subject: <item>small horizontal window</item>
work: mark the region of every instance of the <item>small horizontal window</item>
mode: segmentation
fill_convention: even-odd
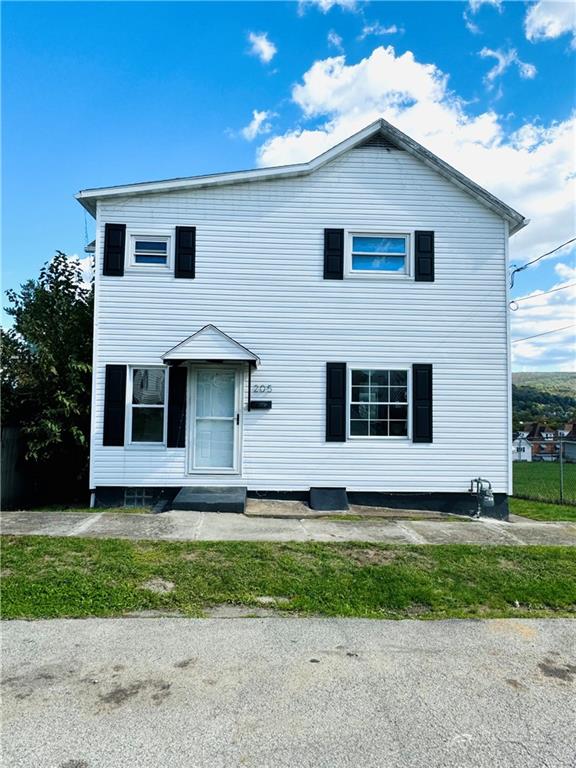
[[[165,237],[161,238],[157,237],[137,238],[133,238],[133,259],[135,264],[148,265],[167,265],[168,261],[169,245],[169,238]]]
[[[408,437],[408,376],[406,370],[354,369],[351,373],[350,408],[349,412],[351,437]]]
[[[408,235],[351,235],[351,269],[355,272],[371,272],[408,274]]]

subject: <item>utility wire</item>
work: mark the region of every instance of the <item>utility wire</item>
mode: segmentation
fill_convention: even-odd
[[[576,323],[572,323],[572,324],[553,330],[536,334],[532,336],[512,340],[512,344],[531,339],[545,335],[556,333],[576,326]]]
[[[512,265],[514,267],[510,274],[510,288],[514,287],[514,276],[515,274],[524,270],[533,264],[550,255],[570,244],[576,241],[576,237],[574,237],[556,247],[550,251],[546,253],[541,255],[534,259],[519,267]]]
[[[576,286],[576,283],[572,283],[567,285],[552,289],[528,296],[513,299],[509,302],[509,306],[512,311],[516,311],[518,308],[517,304],[522,301],[525,301],[538,298],[545,295],[563,290],[574,287]],[[512,305],[516,305],[515,307]]]

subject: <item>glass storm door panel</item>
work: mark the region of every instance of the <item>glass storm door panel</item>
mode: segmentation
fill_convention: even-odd
[[[194,469],[216,469],[233,470],[235,465],[236,421],[236,376],[234,371],[199,370],[196,375],[194,450]]]

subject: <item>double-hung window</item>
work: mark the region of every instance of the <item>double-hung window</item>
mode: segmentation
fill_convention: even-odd
[[[170,254],[170,236],[141,235],[133,235],[131,239],[132,247],[132,264],[140,266],[168,266]]]
[[[131,414],[130,425],[131,433],[130,437],[132,443],[165,443],[165,430],[166,376],[165,369],[157,367],[145,368],[132,368],[130,410]]]
[[[378,274],[390,276],[395,275],[410,275],[410,236],[406,234],[377,234],[349,233],[350,271],[352,275],[365,273]]]
[[[350,437],[408,437],[408,371],[404,369],[362,369],[351,369],[350,380],[349,430]]]

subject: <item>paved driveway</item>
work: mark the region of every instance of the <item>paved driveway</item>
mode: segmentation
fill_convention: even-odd
[[[523,545],[529,544],[576,545],[576,522],[543,523],[527,520],[511,523],[486,519],[478,521],[464,520],[400,520],[376,519],[352,521],[340,521],[316,519],[266,518],[248,517],[243,515],[174,511],[158,515],[114,513],[94,513],[7,511],[1,515],[2,532],[6,534],[32,534],[36,535],[165,540],[231,541],[360,541],[396,544],[440,544],[453,543]]]
[[[397,622],[359,620],[245,619],[92,619],[4,623],[3,743],[5,768],[230,768],[234,766],[289,768],[463,768],[485,766],[489,768],[572,768],[575,764],[576,698],[576,623],[570,620]]]

